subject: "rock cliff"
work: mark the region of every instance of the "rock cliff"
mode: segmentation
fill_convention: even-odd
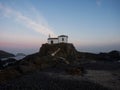
[[[46,56],[50,55],[58,57],[62,57],[66,59],[71,60],[71,59],[74,60],[76,59],[77,52],[74,46],[72,45],[74,44],[66,43],[61,43],[59,44],[43,44],[41,48],[40,49],[39,53],[40,57],[42,56]]]
[[[72,45],[74,44],[63,43],[59,43],[61,44],[43,44],[40,49],[39,52],[36,53],[31,55],[26,56],[26,57],[19,61],[14,63],[14,64],[11,65],[6,67],[5,69],[0,72],[0,80],[1,78],[0,82],[9,80],[10,79],[11,79],[20,75],[27,74],[25,73],[33,72],[37,70],[51,70],[55,72],[60,72],[62,69],[62,71],[68,73],[66,72],[70,72],[74,74],[74,72],[75,72],[79,73],[80,71],[80,66],[79,68],[75,67],[75,68],[72,66],[74,62],[76,59],[77,52],[74,46]],[[72,71],[70,70],[73,69]]]

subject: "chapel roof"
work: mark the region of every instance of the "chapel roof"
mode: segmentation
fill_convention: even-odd
[[[53,39],[59,39],[57,38],[48,38],[48,40]]]
[[[59,35],[61,36],[57,36],[60,37],[69,37],[66,35]]]

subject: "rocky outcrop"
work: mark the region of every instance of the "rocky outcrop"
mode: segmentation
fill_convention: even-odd
[[[77,52],[74,46],[72,45],[74,44],[63,43],[59,43],[61,44],[43,44],[41,48],[40,49],[39,53],[40,57],[45,56],[46,56],[50,55],[54,53],[58,50],[60,50],[54,55],[57,57],[62,57],[68,60],[75,60],[76,58]]]
[[[91,53],[83,52],[78,52],[77,55],[79,59],[85,59],[96,60],[109,61],[116,61],[120,60],[120,52],[115,50],[111,51],[107,53],[104,53],[102,52],[98,54]]]
[[[4,51],[0,50],[0,58],[3,58],[14,57],[15,55]]]
[[[120,52],[115,50],[112,51],[108,53],[108,54],[110,58],[116,60],[120,60]]]
[[[14,61],[16,62],[11,65],[9,65],[5,68],[0,71],[0,83],[7,81],[14,78],[25,74],[30,72],[41,71],[46,71],[46,70],[50,72],[63,72],[67,74],[74,75],[82,75],[87,72],[85,70],[79,61],[82,59],[85,61],[88,60],[108,60],[113,59],[117,60],[120,59],[120,55],[118,51],[112,51],[108,53],[92,54],[94,53],[85,53],[76,51],[75,46],[74,48],[73,44],[65,43],[61,43],[59,44],[43,44],[40,49],[40,51],[34,54],[26,56],[26,57],[19,61],[16,61],[12,59],[8,61],[10,62]],[[78,59],[79,57],[79,60]]]
[[[66,69],[68,69],[73,63],[76,60],[77,52],[74,46],[72,45],[74,44],[61,43],[59,44],[43,44],[42,47],[41,47],[39,52],[31,55],[26,56],[26,57],[21,60],[16,62],[11,66],[6,67],[3,71],[2,69],[2,74],[0,71],[0,74],[1,78],[5,78],[1,80],[5,81],[11,79],[9,78],[17,77],[17,76],[25,74],[29,72],[33,72],[37,70],[42,70],[51,69],[52,71],[56,70],[58,72],[59,70],[66,71]],[[73,70],[72,72],[76,72],[76,71]],[[5,75],[3,74],[7,74],[7,76]],[[79,70],[77,69],[78,71],[77,72],[79,72]],[[10,75],[15,74],[12,76]],[[12,73],[10,72],[11,70],[12,72]],[[6,72],[9,71],[8,73]]]
[[[6,60],[0,60],[0,69],[3,69],[8,66],[15,63],[17,60],[13,58],[9,58]]]

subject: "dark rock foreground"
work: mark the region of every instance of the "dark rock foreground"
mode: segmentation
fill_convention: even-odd
[[[54,74],[43,72],[34,72],[36,73],[32,73],[28,75],[25,75],[21,77],[16,79],[0,85],[0,90],[111,90],[109,89],[104,87],[96,83],[91,82],[83,79],[77,79],[79,80],[72,78],[74,76],[69,76],[69,75],[64,77],[64,75],[60,76],[56,74]]]
[[[117,83],[116,85],[116,80],[115,78],[113,82],[112,79],[116,77],[119,78],[120,73],[114,74],[113,71],[118,70],[115,72],[119,72],[120,65],[117,61],[119,60],[120,56],[118,51],[113,51],[109,53],[102,53],[98,54],[86,53],[78,52],[73,45],[74,44],[66,43],[61,43],[59,44],[43,44],[41,48],[40,47],[40,51],[34,54],[26,56],[26,57],[21,60],[14,62],[16,63],[11,64],[4,68],[0,70],[0,90],[110,90],[110,85],[109,87],[108,82],[110,82],[111,86],[114,82],[117,87],[120,81],[117,79]],[[100,70],[103,70],[111,71],[111,73],[115,75],[114,76],[108,73],[104,75],[104,71],[99,75]],[[90,72],[87,77],[85,77],[87,69],[88,70],[99,70],[98,71],[90,71]],[[102,76],[104,78],[98,77],[102,75]],[[102,83],[106,80],[108,81],[104,83]],[[112,88],[114,90],[114,84]],[[115,90],[119,90],[120,86],[119,88]],[[99,82],[99,81],[103,81],[103,82]],[[112,61],[115,60],[116,62]]]

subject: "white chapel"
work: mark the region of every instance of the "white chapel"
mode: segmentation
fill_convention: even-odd
[[[68,41],[68,36],[66,35],[61,35],[55,38],[51,38],[50,35],[48,39],[48,44],[54,44],[63,43],[67,43]]]

